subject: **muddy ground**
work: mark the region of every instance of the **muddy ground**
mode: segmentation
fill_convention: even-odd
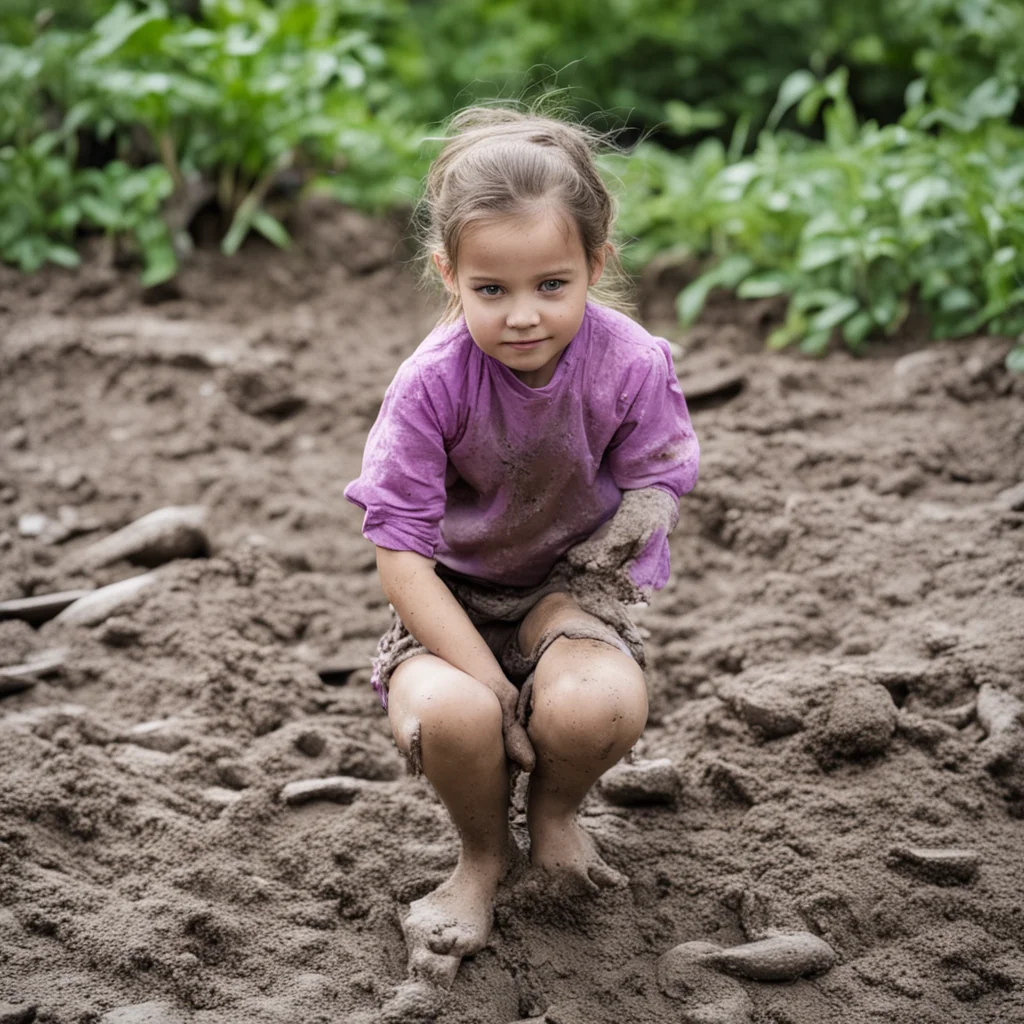
[[[394,368],[430,328],[434,307],[415,287],[398,231],[347,213],[312,211],[289,254],[252,246],[231,262],[202,251],[174,288],[143,296],[133,273],[90,260],[80,273],[48,272],[28,280],[0,269],[0,600],[111,583],[144,570],[125,561],[86,573],[75,560],[95,540],[163,505],[207,507],[211,556],[167,564],[150,587],[95,627],[0,621],[0,668],[64,647],[65,664],[29,689],[0,698],[0,1019],[67,1024],[269,1024],[417,1019],[414,1007],[388,1003],[405,974],[399,908],[442,882],[456,861],[457,839],[428,783],[407,778],[369,681],[369,658],[389,617],[357,511],[341,498]],[[701,478],[673,538],[674,580],[638,618],[649,636],[651,715],[640,755],[672,760],[682,784],[674,804],[623,807],[594,792],[583,812],[609,862],[631,875],[631,886],[587,900],[560,900],[527,872],[501,891],[491,945],[463,967],[437,1018],[449,1024],[676,1022],[695,1018],[692,1004],[664,995],[655,976],[660,955],[690,939],[733,946],[778,930],[808,930],[829,943],[839,959],[824,975],[792,982],[725,981],[742,1008],[706,1020],[818,1024],[875,1021],[926,1024],[1024,1021],[1024,748],[1017,699],[1024,699],[1024,384],[1002,368],[1008,341],[896,342],[858,360],[840,352],[815,362],[759,350],[773,306],[714,306],[703,324],[683,334],[667,318],[666,292],[646,289],[644,321],[680,344],[679,368],[703,448]],[[280,792],[291,781],[340,774],[369,781],[344,801],[285,805]],[[964,851],[954,872],[913,862],[914,849]],[[743,374],[729,387],[709,379],[723,368]]]

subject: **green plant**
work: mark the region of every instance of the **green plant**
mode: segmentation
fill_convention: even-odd
[[[818,144],[788,132],[762,131],[753,154],[743,157],[739,140],[730,152],[713,140],[702,145],[690,162],[648,149],[619,170],[627,182],[623,224],[652,247],[665,246],[671,237],[681,254],[717,256],[717,264],[680,294],[678,305],[682,322],[693,322],[712,286],[733,287],[740,298],[789,295],[786,321],[767,341],[771,348],[797,343],[809,355],[823,352],[835,330],[856,350],[872,335],[897,331],[915,300],[928,312],[936,337],[955,337],[982,329],[1010,335],[1024,331],[1024,132],[1007,125],[995,111],[968,132],[921,130],[922,110],[913,107],[901,125],[859,124],[847,94],[843,68],[822,80],[799,72],[785,81],[768,125],[776,125],[793,106],[805,125],[823,112],[824,140]]]

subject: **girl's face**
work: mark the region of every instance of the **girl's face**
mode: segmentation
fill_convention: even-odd
[[[539,389],[551,381],[561,352],[569,345],[581,327],[589,285],[596,284],[604,268],[606,253],[589,264],[576,226],[565,217],[544,209],[532,215],[502,217],[470,223],[459,239],[457,272],[437,253],[434,258],[448,288],[459,296],[471,336],[481,350],[500,361],[528,386]]]

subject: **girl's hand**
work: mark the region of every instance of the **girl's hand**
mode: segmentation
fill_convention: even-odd
[[[633,583],[642,587],[651,569],[656,576],[660,570],[657,566],[647,566],[652,554],[647,549],[652,538],[658,533],[663,539],[674,527],[678,519],[678,502],[673,495],[657,487],[624,492],[620,506],[616,513],[590,537],[569,549],[565,558],[575,568],[592,572],[603,572],[627,570]],[[653,579],[653,585],[658,586],[659,580]]]
[[[536,763],[536,757],[534,749],[523,724],[517,717],[517,709],[521,695],[514,685],[506,681],[505,685],[496,691],[502,711],[502,725],[506,754],[509,759],[526,773],[532,772]]]

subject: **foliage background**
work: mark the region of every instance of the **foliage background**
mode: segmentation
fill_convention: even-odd
[[[1024,331],[1024,147],[1019,95],[1024,73],[1024,6],[1014,0],[869,0],[849,6],[822,0],[719,0],[566,0],[561,4],[491,0],[53,0],[43,9],[28,0],[7,0],[0,14],[0,258],[30,271],[49,261],[74,267],[81,234],[101,234],[114,259],[139,260],[147,285],[167,280],[190,249],[188,223],[200,206],[217,211],[228,253],[253,231],[286,246],[288,200],[315,189],[375,212],[413,202],[440,124],[453,109],[481,99],[529,99],[552,90],[573,115],[612,131],[631,154],[606,158],[605,168],[621,184],[622,226],[634,268],[653,258],[697,262],[707,270],[679,296],[680,317],[692,321],[716,284],[736,289],[741,297],[789,296],[787,321],[769,342],[820,353],[838,336],[853,348],[898,329],[913,306],[924,310],[940,338],[987,330],[1015,336]],[[1011,366],[1024,367],[1024,347],[1011,351]]]

